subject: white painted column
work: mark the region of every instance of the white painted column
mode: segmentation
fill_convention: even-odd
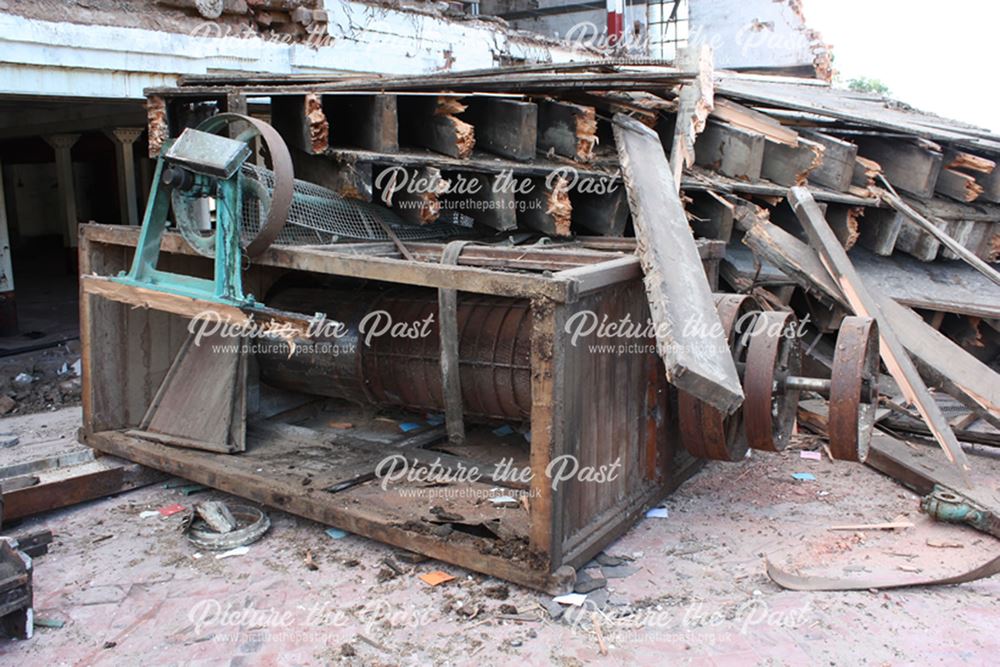
[[[139,225],[138,206],[138,199],[136,185],[136,174],[133,150],[133,144],[143,132],[143,128],[116,128],[109,131],[108,135],[116,145],[116,164],[118,176],[118,187],[121,218],[122,222],[131,225]]]
[[[2,163],[0,163],[0,335],[12,335],[17,333],[17,316],[14,291],[14,281],[12,269],[12,261],[6,210]]]
[[[63,235],[65,247],[77,248],[78,227],[73,170],[72,166],[71,149],[79,138],[80,134],[59,134],[47,136],[46,140],[54,149],[59,198],[59,208],[64,227]]]

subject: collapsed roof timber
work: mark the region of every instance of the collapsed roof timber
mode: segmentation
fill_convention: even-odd
[[[273,531],[266,507],[539,591],[588,593],[591,569],[620,536],[712,460],[736,468],[796,447],[804,429],[820,437],[829,460],[869,465],[919,492],[923,512],[1000,537],[1000,503],[977,482],[979,462],[967,454],[969,443],[1000,444],[1000,272],[1000,136],[876,96],[837,89],[818,79],[714,70],[711,49],[690,47],[669,62],[614,58],[417,74],[319,73],[192,73],[144,90],[147,128],[113,132],[123,191],[119,224],[88,223],[60,230],[79,245],[82,443],[101,455],[100,481],[24,480],[24,464],[1,469],[4,522],[176,476],[241,498],[252,505],[210,501],[194,507],[184,529],[198,549],[237,550]],[[946,579],[814,578],[766,566],[773,583],[794,590],[848,590],[973,581],[1000,572],[996,558],[977,570]],[[44,553],[44,534],[0,544],[21,578],[11,632],[31,636],[31,565],[16,565],[17,551]],[[50,136],[61,188],[74,182],[71,134]],[[944,463],[931,470],[905,441],[916,436],[937,444]],[[256,22],[286,10],[250,2]],[[77,220],[72,197],[61,199],[59,221]],[[133,171],[137,160],[147,165],[137,194]],[[424,499],[429,487],[450,491]]]

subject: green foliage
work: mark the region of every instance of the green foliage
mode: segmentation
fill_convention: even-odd
[[[891,94],[888,86],[878,79],[862,77],[851,79],[848,83],[848,88],[852,91],[879,94],[877,95],[887,96]]]

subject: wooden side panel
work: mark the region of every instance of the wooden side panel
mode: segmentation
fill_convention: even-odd
[[[631,526],[642,513],[688,477],[700,464],[681,449],[670,402],[676,392],[665,380],[662,362],[656,354],[654,338],[642,336],[602,336],[583,325],[589,320],[617,322],[626,320],[645,328],[650,316],[642,283],[639,279],[609,288],[581,299],[566,318],[565,353],[565,451],[577,457],[581,470],[587,467],[595,473],[594,482],[577,477],[561,484],[562,561],[578,567]],[[579,339],[574,343],[571,336],[581,326]]]

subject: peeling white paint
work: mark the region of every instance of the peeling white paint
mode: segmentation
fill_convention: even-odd
[[[145,87],[173,85],[179,75],[247,71],[281,74],[326,71],[357,71],[402,74],[485,68],[497,65],[501,56],[545,62],[561,62],[591,58],[595,56],[503,29],[496,23],[485,21],[453,21],[435,15],[352,2],[338,2],[329,7],[328,37],[315,36],[305,44],[288,44],[276,39],[228,34],[220,25],[206,21],[192,35],[121,27],[41,21],[0,13],[0,95],[41,94],[52,97],[80,97],[142,99]]]

